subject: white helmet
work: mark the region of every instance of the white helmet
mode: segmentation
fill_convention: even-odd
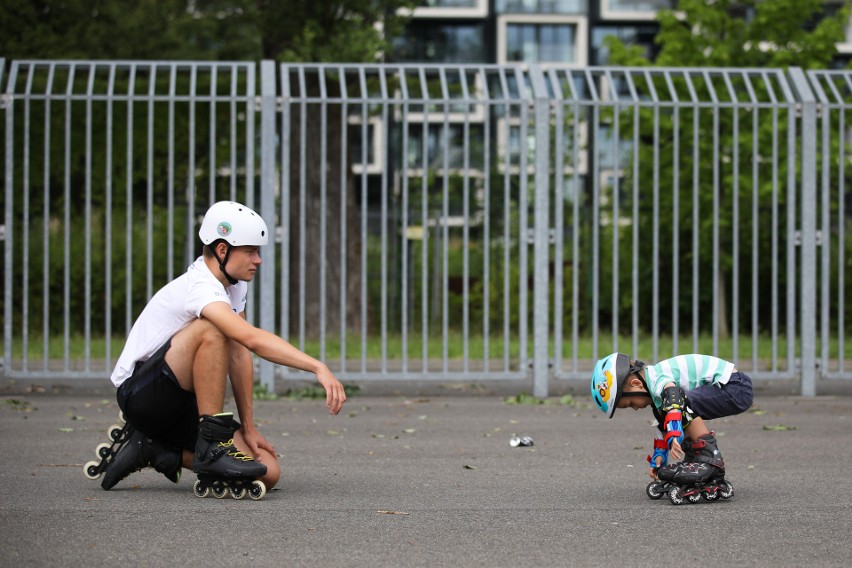
[[[199,236],[203,244],[208,245],[220,239],[224,240],[232,246],[259,246],[266,245],[268,241],[268,229],[266,224],[259,214],[242,204],[230,201],[220,201],[211,206],[206,213],[202,222],[199,232]]]

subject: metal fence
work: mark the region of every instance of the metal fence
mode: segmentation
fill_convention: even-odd
[[[252,290],[249,319],[320,358],[343,380],[532,380],[535,395],[545,396],[552,380],[586,379],[596,357],[618,349],[648,361],[697,350],[728,358],[757,378],[801,378],[802,394],[814,394],[816,377],[852,378],[844,336],[850,320],[845,299],[849,204],[845,198],[850,75],[845,73],[742,69],[575,68],[507,66],[288,65],[240,63],[11,61],[6,76],[0,59],[4,137],[4,374],[8,377],[106,377],[134,318],[157,288],[181,272],[200,251],[195,234],[201,215],[215,199],[238,199],[259,210],[277,235]],[[259,360],[259,377],[268,386],[291,372]]]

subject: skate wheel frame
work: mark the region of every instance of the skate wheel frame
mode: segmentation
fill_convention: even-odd
[[[212,496],[218,499],[223,499],[230,493],[235,500],[243,500],[247,495],[253,500],[260,500],[265,496],[267,491],[264,483],[258,479],[250,482],[247,480],[232,480],[226,481],[214,480],[205,480],[197,479],[193,486],[193,492],[197,497],[202,498],[212,494]]]

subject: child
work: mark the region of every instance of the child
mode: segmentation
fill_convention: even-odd
[[[644,408],[650,405],[655,416],[658,432],[655,438],[653,455],[649,457],[651,477],[679,485],[692,484],[724,478],[724,462],[718,448],[715,434],[706,427],[705,420],[738,414],[748,409],[754,400],[750,376],[736,370],[732,363],[712,356],[698,354],[680,355],[649,366],[637,360],[631,361],[626,354],[614,353],[597,361],[592,375],[591,394],[597,406],[611,419],[616,408]],[[669,452],[674,460],[684,459],[681,463],[667,465]]]

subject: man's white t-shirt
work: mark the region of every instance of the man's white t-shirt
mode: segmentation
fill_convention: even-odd
[[[200,256],[187,270],[184,274],[167,284],[154,295],[133,325],[111,377],[112,382],[117,387],[130,377],[137,361],[144,361],[151,357],[166,341],[196,318],[199,318],[204,307],[213,302],[227,302],[237,314],[243,312],[246,306],[247,282],[241,281],[226,288],[211,272]]]

